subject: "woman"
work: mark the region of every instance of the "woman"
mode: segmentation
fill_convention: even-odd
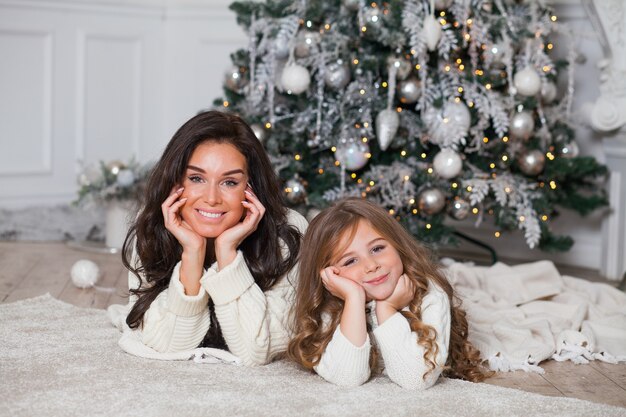
[[[264,149],[248,125],[239,117],[216,111],[208,111],[191,118],[174,135],[152,172],[147,184],[143,206],[129,232],[123,247],[123,263],[129,270],[129,284],[132,307],[126,319],[128,326],[141,332],[141,342],[158,352],[176,352],[201,347],[226,348],[246,365],[262,365],[285,350],[288,342],[288,313],[293,296],[301,234],[305,231],[307,224],[303,217],[282,205],[280,184]]]

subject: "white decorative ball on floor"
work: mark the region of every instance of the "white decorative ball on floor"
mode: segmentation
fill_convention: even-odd
[[[309,71],[304,67],[296,64],[285,67],[282,73],[281,80],[282,88],[293,94],[299,94],[307,90],[310,84],[310,76]]]
[[[71,269],[70,275],[73,283],[76,287],[81,288],[89,288],[94,286],[98,280],[100,273],[99,267],[92,261],[83,259],[74,263]]]
[[[462,161],[461,156],[457,152],[450,148],[444,148],[438,152],[433,161],[433,166],[434,170],[441,178],[448,179],[458,176],[462,169]]]
[[[515,74],[513,82],[518,94],[526,96],[534,96],[540,91],[541,87],[541,80],[537,72],[530,66],[526,66],[525,68]]]

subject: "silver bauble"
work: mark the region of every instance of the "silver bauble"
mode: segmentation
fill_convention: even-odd
[[[293,94],[299,94],[307,90],[310,84],[310,75],[308,70],[304,67],[296,64],[292,64],[285,67],[282,72],[281,79],[281,84],[283,89]]]
[[[233,66],[226,71],[224,81],[225,86],[229,89],[235,92],[238,92],[247,85],[248,81],[244,74],[241,68],[237,66]]]
[[[518,94],[525,96],[534,96],[540,91],[541,87],[541,79],[538,73],[533,67],[529,65],[524,68],[516,73],[513,80],[514,85]]]
[[[451,217],[457,220],[463,220],[468,217],[471,207],[469,203],[464,199],[460,197],[455,197],[451,203],[448,208],[448,212]]]
[[[126,168],[125,164],[123,162],[116,160],[114,160],[107,163],[106,166],[107,171],[114,176],[117,176],[120,171]]]
[[[306,30],[302,30],[298,33],[294,50],[295,56],[301,58],[308,57],[317,46],[320,40],[320,33],[315,31]]]
[[[342,3],[346,9],[353,11],[355,11],[359,9],[360,4],[360,0],[342,0]]]
[[[116,184],[123,188],[130,187],[135,181],[135,176],[132,170],[128,169],[121,169],[118,173],[116,179]]]
[[[447,9],[452,4],[453,0],[435,0],[434,4],[436,10],[440,10]]]
[[[266,140],[268,136],[269,131],[262,126],[262,125],[255,123],[250,125],[251,129],[254,133],[257,138],[261,143],[265,143]]]
[[[346,170],[353,171],[359,170],[366,165],[369,160],[370,150],[368,144],[359,140],[352,139],[343,143],[339,143],[336,147],[335,157]]]
[[[329,64],[325,70],[324,79],[325,85],[332,89],[336,90],[340,90],[344,88],[350,81],[351,74],[349,66],[339,59],[338,61]]]
[[[457,152],[450,148],[444,148],[438,152],[433,161],[433,166],[434,172],[442,178],[449,179],[458,176],[461,172],[463,163],[461,157]]]
[[[522,111],[514,114],[511,120],[509,130],[510,135],[514,138],[525,140],[529,139],[534,131],[535,126],[533,114],[528,111]]]
[[[507,49],[510,49],[511,47],[502,41],[500,41],[490,45],[492,46],[486,50],[491,55],[492,63],[495,64],[499,64],[503,63],[507,53]]]
[[[408,104],[415,103],[419,98],[421,94],[421,84],[419,80],[415,77],[411,77],[403,81],[400,81],[397,85],[397,96],[401,103]]]
[[[438,213],[445,207],[446,201],[445,196],[441,190],[437,188],[426,188],[421,191],[418,195],[417,200],[417,204],[420,212],[426,215],[433,215]]]
[[[284,37],[278,37],[274,42],[274,53],[276,58],[279,59],[284,59],[288,57],[289,55],[289,44],[288,40]]]
[[[517,160],[521,171],[525,174],[531,176],[535,176],[542,172],[545,166],[545,156],[543,152],[537,149],[531,149],[533,150],[524,151],[518,155]]]
[[[376,116],[376,133],[379,146],[384,152],[387,149],[393,140],[397,132],[400,123],[398,112],[393,109],[384,109]]]
[[[363,13],[363,17],[369,29],[370,28],[377,28],[381,24],[381,20],[383,15],[381,9],[378,7],[366,7]]]
[[[306,189],[305,185],[300,178],[296,176],[293,178],[286,181],[284,189],[286,199],[289,203],[294,204],[298,204],[303,202],[307,196]]]
[[[578,156],[579,154],[579,147],[577,143],[573,141],[563,145],[560,150],[560,155],[565,158],[574,158]]]
[[[554,82],[548,81],[542,83],[541,90],[540,94],[542,102],[548,104],[552,102],[556,99],[557,93],[557,88]]]
[[[412,70],[412,65],[410,61],[401,57],[391,56],[387,60],[388,66],[393,64],[397,69],[396,78],[399,80],[403,80],[407,78],[410,74]]]

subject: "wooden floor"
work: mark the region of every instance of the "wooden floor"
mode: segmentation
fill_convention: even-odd
[[[50,293],[53,297],[77,306],[104,309],[110,304],[125,303],[127,286],[127,274],[122,264],[119,254],[108,254],[76,249],[62,243],[0,242],[0,303],[6,303]],[[501,373],[488,380],[487,383],[552,396],[570,397],[619,406],[626,407],[626,364],[612,365],[596,361],[586,365],[575,365],[571,362],[561,363],[548,361],[541,364],[546,371],[544,375],[521,372]],[[99,265],[102,275],[97,285],[102,289],[80,289],[73,285],[70,278],[70,268],[79,259],[89,259]],[[586,274],[576,275],[576,271],[569,269],[567,274],[583,277]],[[595,276],[594,281],[601,280]]]

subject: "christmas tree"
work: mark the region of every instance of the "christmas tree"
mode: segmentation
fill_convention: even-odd
[[[592,157],[579,156],[570,117],[573,88],[573,52],[567,60],[555,60],[549,56],[555,45],[549,40],[561,29],[556,16],[542,2],[502,0],[420,0],[369,2],[362,0],[268,0],[264,2],[235,2],[230,6],[249,35],[249,46],[232,54],[233,67],[225,74],[224,97],[214,103],[245,118],[263,143],[285,185],[285,199],[299,211],[313,213],[343,196],[361,196],[381,203],[419,239],[436,245],[455,243],[455,227],[459,221],[493,221],[500,232],[520,229],[528,246],[550,251],[569,250],[573,239],[551,233],[550,224],[563,206],[584,215],[608,203],[600,183],[608,171]],[[559,97],[556,81],[562,72],[568,78],[567,92]]]

